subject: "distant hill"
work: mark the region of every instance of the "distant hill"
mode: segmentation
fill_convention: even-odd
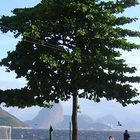
[[[119,120],[117,116],[110,114],[103,116],[99,117],[96,119],[94,119],[86,115],[79,114],[78,117],[78,125],[79,129],[84,130],[82,129],[89,130],[112,130],[123,131],[126,129],[128,129],[130,131],[140,131],[140,122],[138,118],[136,119],[131,120],[129,117],[129,116],[123,120]],[[40,110],[40,111],[36,117],[33,120],[27,121],[26,122],[30,127],[40,129],[47,129],[52,125],[54,129],[69,129],[71,120],[71,116],[69,115],[63,115],[63,110],[61,104],[54,104],[53,108],[51,109],[43,108],[45,109]],[[123,126],[119,126],[118,124],[118,120],[122,125]],[[134,118],[136,118],[135,115]]]
[[[99,122],[107,125],[113,127],[117,126],[118,120],[116,119],[117,118],[112,115],[108,114],[109,115],[106,115],[102,117],[97,119],[96,122]]]
[[[90,130],[100,131],[101,130],[112,130],[111,126],[106,125],[106,124],[101,123],[97,122],[99,123],[96,122],[92,123],[87,127],[91,129]]]
[[[71,120],[71,117],[68,115],[64,115],[63,120],[58,123],[56,127],[56,129],[69,129]]]
[[[52,125],[54,129],[69,129],[71,121],[71,116],[69,115],[63,115],[63,110],[61,104],[54,104],[53,108],[51,109],[43,108],[33,120],[26,121],[26,122],[30,127],[40,129],[47,129]],[[79,129],[84,130],[84,129],[89,130],[110,130],[111,128],[111,127],[105,124],[101,123],[94,122],[93,119],[85,115],[78,115],[78,125]]]
[[[85,115],[78,115],[78,128],[81,130],[108,130],[112,129],[111,127],[102,123],[96,122],[93,121],[92,118],[89,117]],[[64,120],[57,125],[56,128],[59,129],[69,129],[71,120],[71,116],[67,115],[64,115]]]
[[[134,120],[136,119],[132,119],[128,118],[130,119],[126,118],[125,120],[118,120],[115,116],[111,115],[106,115],[102,117],[97,119],[96,122],[100,123],[99,122],[106,125],[111,127],[113,131],[114,130],[118,130],[123,131],[126,129],[128,129],[130,131],[140,131],[140,120],[138,119]],[[118,121],[120,122],[121,126],[118,125]]]
[[[4,126],[19,127],[30,127],[28,125],[18,119],[14,116],[5,111],[1,108],[0,109],[0,126]]]
[[[135,131],[140,131],[140,120],[139,119],[137,120],[129,120],[131,119],[127,120],[127,119],[123,121],[122,124],[122,128],[127,128],[128,130]]]
[[[63,120],[63,110],[61,104],[53,104],[53,107],[51,109],[45,108],[43,108],[43,109],[39,111],[38,115],[32,120],[25,121],[25,123],[27,123],[30,127],[35,128],[44,129],[48,129],[50,126],[51,125],[55,127],[57,124]]]

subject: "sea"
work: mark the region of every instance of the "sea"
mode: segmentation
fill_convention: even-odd
[[[44,129],[12,129],[11,132],[11,136],[12,140],[50,140],[50,136],[51,138],[51,140],[71,140],[71,132],[68,130],[53,130],[52,133],[49,133],[49,131]],[[123,140],[123,131],[102,131],[84,130],[80,130],[79,133],[79,140],[108,140],[108,138],[111,134],[112,135],[115,137],[115,140]],[[140,132],[131,132],[131,131],[129,132],[130,136],[130,140],[140,140]]]

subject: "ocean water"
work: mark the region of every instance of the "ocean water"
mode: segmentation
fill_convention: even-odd
[[[42,129],[12,129],[12,139],[25,140],[49,140],[49,134],[48,130]],[[79,132],[79,140],[108,140],[109,135],[113,135],[115,138],[115,140],[123,140],[123,132],[119,131],[96,131],[86,130],[82,130],[80,131]],[[52,140],[70,140],[70,134],[68,130],[54,130],[52,134]],[[132,140],[140,140],[140,132],[129,132],[131,138],[129,139]]]

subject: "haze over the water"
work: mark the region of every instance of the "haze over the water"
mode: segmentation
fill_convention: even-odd
[[[119,117],[117,118],[120,119],[120,120],[127,116],[129,116],[129,120],[135,118],[140,115],[140,104],[136,105],[128,105],[130,106],[123,108],[120,104],[113,101],[108,102],[104,99],[99,103],[94,103],[90,101],[84,100],[80,100],[81,115],[82,114],[86,114],[96,119],[97,117],[106,115],[107,114],[112,114]],[[15,8],[27,7],[31,7],[35,5],[41,1],[39,0],[11,0],[13,1],[5,0],[1,0],[0,3],[0,15],[12,15],[11,11]],[[4,68],[0,68],[0,87],[1,89],[14,88],[19,88],[24,87],[25,83],[27,82],[23,78],[19,79],[15,79],[16,76],[14,72],[6,73]],[[5,35],[7,34],[2,35],[0,31],[0,59],[1,59],[6,56],[7,52],[15,49],[16,43],[21,39],[15,39],[11,34]],[[41,108],[37,107],[34,107],[22,109],[15,108],[9,107],[11,108],[3,108],[7,111],[22,120],[29,120],[33,118],[38,112]],[[130,66],[135,66],[138,70],[135,75],[140,75],[140,50],[136,50],[132,52],[122,52],[123,56],[122,56]],[[126,10],[125,15],[132,17],[136,17],[139,18],[139,20],[133,24],[129,24],[125,27],[135,30],[139,30],[140,31],[140,16],[139,12],[140,10],[140,6],[136,6],[138,7],[133,7]],[[64,114],[71,114],[71,100],[67,101],[69,102],[62,102],[63,110],[64,108]],[[140,44],[140,39],[138,38],[129,38],[129,42],[130,41]],[[140,93],[140,85],[138,84],[133,84],[133,86],[137,88]]]

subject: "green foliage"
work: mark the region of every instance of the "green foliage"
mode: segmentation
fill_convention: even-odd
[[[127,36],[134,37],[140,37],[140,32],[122,28],[120,26],[134,22],[138,19],[121,16],[117,16],[117,14],[122,13],[125,9],[138,4],[138,0],[120,0],[116,1],[84,0],[42,0],[39,4],[32,8],[16,9],[13,10],[14,16],[3,16],[0,20],[0,28],[3,33],[10,31],[14,33],[16,38],[17,37],[22,34],[23,38],[16,46],[16,50],[8,53],[8,56],[1,61],[1,66],[6,66],[8,71],[14,70],[17,74],[17,78],[21,77],[25,77],[27,81],[27,86],[22,89],[0,91],[0,102],[5,102],[8,107],[9,105],[22,107],[34,105],[44,106],[48,106],[51,101],[59,102],[60,100],[64,101],[70,99],[74,93],[78,93],[78,97],[85,98],[98,102],[104,97],[108,100],[114,99],[119,102],[124,106],[130,103],[134,104],[140,102],[132,99],[140,94],[130,84],[140,82],[140,77],[127,75],[135,73],[136,69],[135,67],[129,67],[121,57],[120,49],[121,50],[131,51],[133,49],[139,49],[140,45],[129,42],[126,38]]]
[[[40,38],[40,34],[38,30],[37,26],[33,25],[31,25],[31,31],[30,32],[28,31],[29,32],[24,32],[23,35],[26,39],[27,38],[31,36],[32,37],[36,39],[36,38]]]

